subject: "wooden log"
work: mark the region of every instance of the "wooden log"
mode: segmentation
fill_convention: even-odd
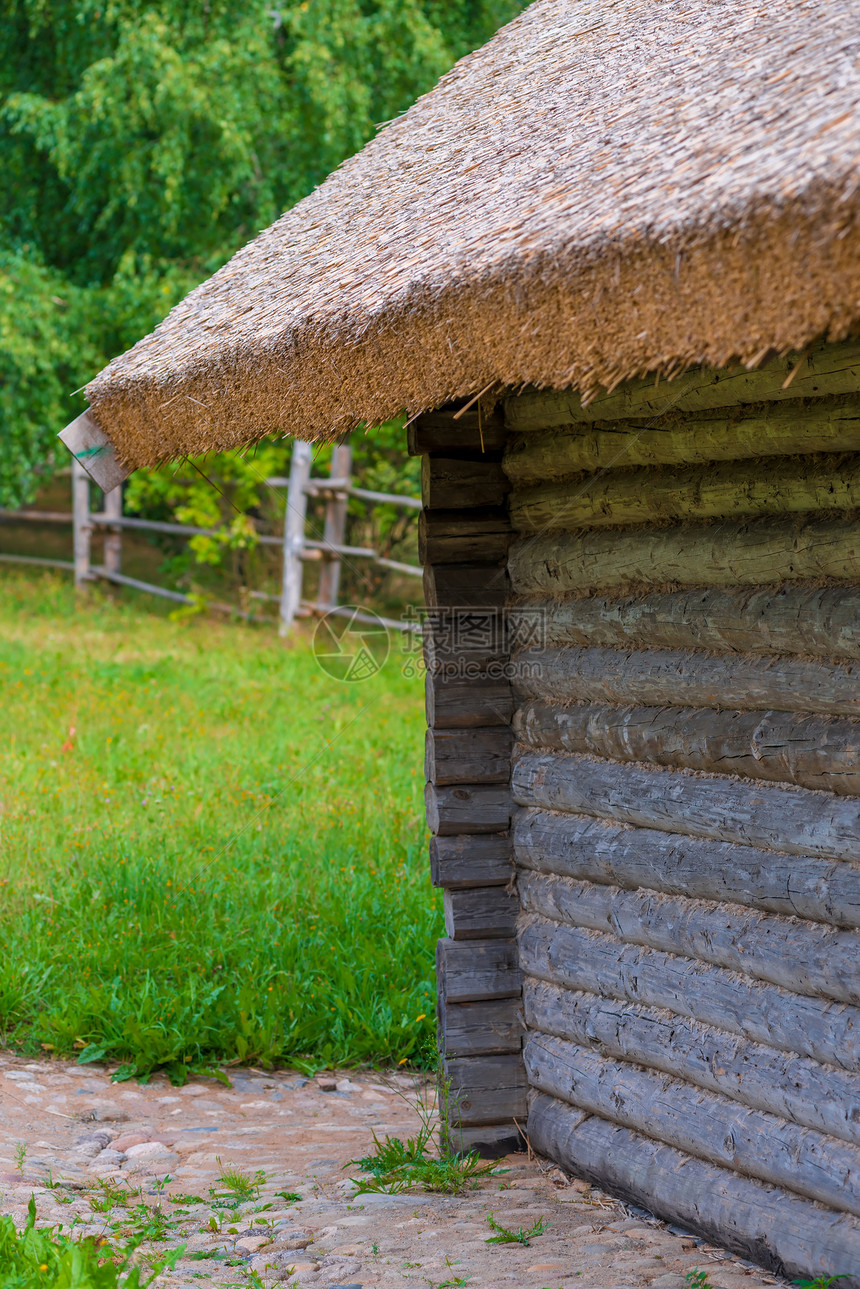
[[[522,990],[522,974],[519,968],[517,947],[514,940],[491,939],[484,941],[455,942],[451,939],[440,939],[437,943],[436,960],[438,996],[451,1004],[505,998],[519,998]]]
[[[831,458],[807,457],[769,459],[766,469],[747,462],[728,462],[656,471],[646,468],[611,471],[557,483],[545,483],[511,494],[510,505],[512,527],[521,533],[619,527],[675,520],[722,519],[851,510],[860,503],[860,458],[855,456],[836,465]]]
[[[427,725],[434,729],[464,729],[500,725],[510,722],[515,707],[510,680],[482,674],[449,678],[428,671],[425,677],[425,704]],[[505,664],[501,663],[499,668],[504,672]]]
[[[750,785],[723,777],[610,763],[586,757],[528,753],[515,763],[510,787],[516,804],[599,816],[610,820],[767,848],[787,853],[860,861],[860,802],[827,794],[773,785]]]
[[[524,1151],[527,1145],[520,1129],[513,1120],[504,1123],[468,1128],[450,1128],[446,1130],[443,1148],[452,1153],[467,1154],[473,1151],[484,1159],[497,1159],[509,1154]]]
[[[452,940],[483,940],[489,938],[509,939],[515,935],[519,910],[519,902],[516,895],[504,887],[492,887],[455,890],[445,889],[443,898],[446,933]]]
[[[466,1003],[450,1003],[440,998],[438,1005],[438,1041],[440,1053],[448,1057],[465,1057],[520,1052],[522,1039],[521,1004],[520,999],[507,999]]]
[[[676,465],[800,454],[860,452],[860,399],[817,400],[810,404],[780,403],[755,407],[743,414],[704,415],[682,418],[672,414],[660,424],[602,423],[580,424],[570,429],[530,435],[510,442],[503,460],[505,472],[515,489],[592,471],[639,466]],[[761,470],[760,464],[747,469]]]
[[[860,795],[860,720],[776,711],[718,711],[677,707],[624,707],[582,704],[565,708],[533,700],[515,713],[514,728],[520,742],[536,748],[589,753],[617,760],[643,762],[787,783],[847,795]]]
[[[463,730],[436,730],[431,727],[426,731],[425,748],[425,776],[428,781],[439,785],[462,784],[509,783],[513,737],[509,724]]]
[[[458,452],[492,454],[501,452],[507,439],[507,429],[500,411],[487,412],[476,405],[454,420],[455,408],[438,410],[422,414],[407,427],[407,443],[409,455],[416,456],[432,453],[454,454]]]
[[[499,460],[491,460],[481,456],[471,460],[460,457],[447,457],[425,454],[422,458],[421,490],[424,507],[434,509],[470,509],[478,507],[501,506],[510,487]]]
[[[434,835],[449,836],[460,833],[467,834],[493,833],[506,831],[510,827],[511,801],[508,785],[477,785],[439,786],[427,784],[425,790],[425,803],[428,827]]]
[[[773,360],[751,371],[740,365],[718,368],[695,368],[668,381],[652,377],[624,382],[612,391],[599,394],[584,407],[576,390],[530,390],[504,400],[504,417],[509,433],[522,433],[561,425],[629,418],[655,418],[671,413],[694,412],[772,401],[790,402],[808,398],[856,395],[860,390],[860,345],[851,341],[837,344],[823,342],[802,354],[792,353]]]
[[[453,1128],[460,1128],[504,1123],[516,1119],[523,1124],[527,1111],[527,1086],[521,1053],[471,1058],[450,1058],[444,1061],[443,1072],[450,1100],[449,1122]]]
[[[791,1123],[775,1115],[752,1109],[667,1075],[614,1059],[556,1037],[533,1033],[526,1036],[523,1053],[530,1084],[543,1092],[709,1162],[785,1189],[860,1217],[860,1147]]]
[[[734,590],[714,589],[677,592],[653,592],[637,598],[616,600],[601,596],[559,601],[541,601],[517,606],[508,612],[513,621],[531,624],[533,636],[545,646],[638,646],[675,649],[698,648],[709,650],[759,654],[800,653],[819,657],[860,659],[860,591],[855,587],[788,586],[777,588]]]
[[[820,715],[860,716],[860,665],[803,660],[795,658],[768,658],[707,654],[700,651],[663,650],[634,651],[598,648],[521,650],[517,655],[512,670],[518,696],[560,703],[606,703],[656,706],[664,704],[758,710],[800,711]]]
[[[514,876],[511,839],[508,833],[481,835],[460,835],[432,838],[430,844],[431,879],[434,886],[455,889],[507,885]]]
[[[424,510],[419,517],[419,560],[422,565],[433,564],[445,565],[462,563],[499,565],[505,562],[512,535],[511,525],[506,508],[499,507],[480,510],[454,510],[446,511]]]
[[[529,1141],[533,1150],[554,1159],[566,1170],[688,1229],[786,1277],[828,1276],[854,1270],[860,1257],[860,1223],[850,1214],[832,1212],[790,1192],[734,1173],[596,1116],[590,1116],[560,1100],[540,1093],[533,1096],[528,1122]],[[843,1289],[860,1289],[860,1277],[849,1273],[837,1282]]]
[[[849,863],[793,855],[722,841],[677,835],[652,828],[638,828],[581,815],[561,814],[539,809],[515,810],[513,842],[517,864],[533,870],[633,889],[641,887],[701,899],[728,901],[786,915],[793,915],[845,928],[860,928],[860,869]]]
[[[425,567],[424,572],[425,602],[429,608],[456,608],[462,611],[480,608],[495,608],[504,606],[506,600],[508,581],[505,569],[498,565],[456,563],[449,565],[432,564]]]
[[[793,992],[860,1005],[860,933],[725,904],[706,904],[699,900],[639,891],[623,891],[616,887],[521,871],[517,883],[522,910],[571,925],[614,934],[621,940],[712,963],[779,986]]]
[[[518,595],[541,594],[562,595],[646,586],[739,586],[821,579],[860,582],[860,532],[845,520],[831,518],[798,525],[789,520],[763,520],[747,525],[729,523],[636,530],[624,532],[546,533],[513,543],[507,567],[513,592]]]
[[[561,988],[527,979],[522,993],[525,1027],[596,1048],[601,1054],[661,1071],[727,1097],[749,1108],[766,1111],[798,1124],[860,1146],[860,1086],[855,1075],[742,1038],[659,1009]]]
[[[660,1008],[789,1053],[836,1066],[856,1074],[860,1069],[860,1009],[848,1005],[791,993],[713,965],[623,942],[612,936],[537,919],[526,919],[519,935],[520,965],[525,974],[555,985]]]

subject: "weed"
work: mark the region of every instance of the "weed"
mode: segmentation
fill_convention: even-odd
[[[686,1285],[691,1289],[712,1289],[707,1273],[699,1268],[694,1268],[686,1273],[685,1278]]]
[[[792,1284],[798,1286],[798,1289],[828,1289],[828,1287],[837,1283],[837,1281],[850,1278],[851,1273],[840,1273],[840,1274],[827,1277],[822,1276],[818,1277],[813,1280],[807,1280],[793,1281]]]
[[[222,1188],[221,1192],[210,1188],[210,1195],[214,1198],[234,1198],[242,1201],[258,1198],[260,1191],[266,1180],[266,1173],[262,1170],[258,1170],[253,1176],[243,1170],[230,1166],[225,1167],[222,1163],[220,1157],[216,1157],[219,1170],[219,1178]]]
[[[169,1195],[166,1197],[171,1203],[178,1204],[203,1204],[206,1202],[202,1197],[191,1194],[180,1194],[178,1195]]]
[[[283,1199],[287,1203],[293,1203],[300,1202],[303,1198],[300,1194],[292,1192],[287,1192],[275,1192],[275,1197]]]
[[[485,1240],[486,1243],[501,1244],[508,1244],[517,1243],[528,1247],[531,1239],[543,1234],[545,1227],[545,1220],[541,1217],[527,1232],[521,1229],[515,1232],[496,1222],[491,1212],[486,1219],[491,1229],[496,1233]]]
[[[26,1143],[22,1142],[18,1142],[14,1149],[14,1154],[16,1171],[23,1177],[25,1163],[28,1149]]]

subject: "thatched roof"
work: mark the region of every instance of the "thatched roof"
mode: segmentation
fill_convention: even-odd
[[[652,369],[670,374],[692,363],[759,362],[768,351],[801,347],[816,336],[844,337],[860,324],[860,11],[855,0],[538,0],[483,48],[462,60],[434,89],[177,306],[154,332],[108,366],[87,389],[95,417],[128,466],[243,443],[274,431],[321,439],[499,385],[576,386],[586,393]]]

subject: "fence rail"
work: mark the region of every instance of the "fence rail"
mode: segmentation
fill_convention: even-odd
[[[250,598],[278,603],[280,634],[288,634],[297,617],[332,615],[354,616],[357,621],[382,624],[392,629],[414,630],[414,624],[353,611],[337,602],[343,559],[367,560],[381,569],[408,576],[422,577],[422,568],[383,556],[372,548],[349,545],[345,542],[348,499],[353,498],[370,506],[391,505],[410,510],[421,510],[420,498],[360,488],[352,482],[352,453],[347,443],[334,448],[329,478],[315,478],[311,476],[312,458],[310,444],[294,443],[290,476],[266,479],[269,487],[286,490],[283,536],[256,534],[259,545],[279,548],[283,551],[282,584],[280,595],[251,590]],[[103,495],[103,510],[90,510],[91,481],[77,459],[72,466],[72,508],[71,512],[0,509],[0,520],[72,525],[74,554],[73,561],[0,552],[0,562],[56,568],[74,572],[76,586],[101,579],[118,586],[125,586],[182,604],[193,605],[193,597],[122,573],[122,531],[158,533],[185,537],[221,535],[218,529],[123,515],[121,487]],[[322,540],[306,536],[308,499],[326,500],[326,514]],[[321,566],[316,600],[303,598],[303,565],[308,562],[319,562]],[[94,530],[104,532],[104,563],[92,562],[91,541]],[[211,604],[212,608],[253,620],[252,615],[224,604]]]

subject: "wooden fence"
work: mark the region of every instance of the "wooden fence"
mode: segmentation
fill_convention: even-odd
[[[267,486],[285,491],[284,536],[256,534],[258,544],[281,548],[284,556],[280,595],[256,591],[252,597],[279,603],[279,632],[286,636],[297,618],[332,614],[403,630],[414,630],[413,624],[356,611],[338,602],[343,561],[368,561],[381,568],[409,576],[422,577],[421,567],[383,557],[373,548],[345,545],[348,499],[354,497],[369,506],[390,505],[406,509],[421,510],[420,498],[376,492],[354,485],[352,478],[352,453],[348,443],[333,450],[330,474],[326,479],[312,477],[312,445],[298,441],[294,444],[289,478],[267,478]],[[73,572],[78,587],[99,579],[188,605],[196,603],[187,594],[128,576],[122,572],[122,534],[124,530],[162,533],[191,538],[196,535],[218,536],[218,530],[124,515],[121,487],[103,495],[103,509],[92,512],[90,490],[93,485],[84,468],[75,460],[72,467],[72,511],[0,510],[0,520],[66,524],[73,527],[73,561],[0,552],[0,562],[56,568]],[[307,536],[307,507],[309,498],[320,498],[326,501],[324,531],[319,540]],[[321,563],[316,599],[310,601],[303,596],[304,566],[308,561]],[[104,556],[101,565],[92,562],[92,536],[96,530],[104,533]],[[250,614],[223,604],[214,606],[248,618]]]

